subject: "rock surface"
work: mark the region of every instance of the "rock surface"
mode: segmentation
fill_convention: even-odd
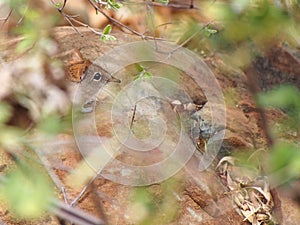
[[[198,171],[199,156],[197,152],[187,164],[184,169],[178,172],[173,178],[161,184],[157,184],[146,187],[146,191],[155,197],[156,203],[163,215],[157,214],[161,219],[152,218],[156,224],[171,224],[234,225],[247,224],[234,208],[231,199],[227,196],[228,189],[221,182],[213,166],[206,171]],[[228,67],[216,56],[204,60],[211,67],[225,94],[231,87],[239,98],[234,99],[233,104],[227,104],[227,110],[226,132],[224,141],[218,156],[218,159],[235,151],[249,151],[266,147],[266,142],[262,134],[261,119],[247,89],[247,82],[244,75],[241,71],[235,71]],[[100,216],[98,204],[100,200],[108,223],[119,225],[134,224],[141,219],[138,215],[133,215],[132,211],[137,209],[132,204],[133,193],[137,188],[121,185],[100,177],[95,180],[93,187],[94,191],[90,191],[78,202],[78,206],[87,212],[96,216]],[[111,43],[103,44],[99,37],[85,28],[79,28],[83,38],[70,27],[58,27],[53,30],[53,36],[58,43],[60,52],[62,55],[75,48],[79,50],[85,58],[92,61],[118,45],[139,40],[137,36],[121,33],[114,33],[118,41]],[[81,162],[81,157],[71,134],[60,134],[51,146],[47,159],[52,165],[56,165],[55,174],[61,181],[66,188],[67,199],[70,201],[76,197],[82,188],[74,188],[64,183],[69,174],[70,170],[75,169]],[[277,208],[283,215],[283,224],[290,225],[296,224],[299,220],[299,203],[279,192],[279,198],[275,203]],[[180,181],[173,188],[172,194],[167,196],[169,201],[173,203],[176,213],[172,221],[168,217],[167,212],[160,203],[166,194],[165,189],[169,182],[173,182],[173,179]],[[188,76],[182,76],[183,82],[190,95],[195,103],[203,103],[206,99],[202,92]],[[109,137],[112,124],[104,120],[101,114],[100,122],[97,126],[99,136]],[[266,112],[269,120],[276,120],[285,116],[281,111],[271,110]],[[5,210],[0,210],[0,218],[10,224],[31,224],[29,223],[12,221]],[[262,86],[278,83],[277,79],[266,77],[261,82]],[[58,224],[55,218],[43,220],[43,224]],[[287,69],[287,64],[284,60],[283,67],[286,73],[297,73]],[[70,89],[75,90],[78,84],[67,82]],[[273,59],[274,64],[278,65],[277,61]],[[295,63],[300,63],[296,59]]]

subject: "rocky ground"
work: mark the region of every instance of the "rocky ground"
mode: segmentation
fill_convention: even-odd
[[[247,79],[244,73],[225,64],[216,54],[204,59],[215,75],[225,96],[227,116],[226,133],[222,147],[217,160],[214,165],[206,171],[198,172],[197,165],[198,160],[197,155],[193,156],[186,166],[171,179],[159,184],[149,186],[145,189],[155,197],[159,213],[153,213],[153,219],[152,224],[178,224],[229,225],[248,224],[233,206],[231,196],[228,188],[216,170],[215,166],[222,157],[230,155],[235,151],[253,151],[257,149],[266,149],[267,145],[262,126],[262,118],[253,101],[247,86]],[[77,206],[90,214],[104,218],[111,224],[135,224],[140,218],[139,206],[132,205],[133,188],[115,183],[100,177],[95,180],[91,189],[78,201]],[[278,46],[270,55],[256,59],[254,66],[255,71],[258,75],[260,88],[264,90],[270,89],[273,85],[285,82],[292,82],[300,87],[299,78],[300,61],[297,54],[285,46]],[[71,133],[64,133],[57,136],[57,138],[49,149],[46,158],[54,168],[53,175],[61,181],[61,185],[66,188],[66,198],[69,202],[77,196],[82,188],[74,188],[65,182],[69,174],[81,161],[81,156],[78,151]],[[53,30],[53,37],[57,40],[61,53],[75,48],[79,50],[85,58],[92,60],[108,51],[117,45],[138,40],[137,36],[121,33],[116,33],[117,41],[112,44],[105,44],[95,41],[97,37],[86,29],[80,31],[85,35],[81,37],[69,27],[61,27]],[[292,194],[286,194],[295,190],[299,190],[299,183],[295,182],[292,187],[286,189],[279,187],[271,190],[274,204],[273,210],[280,224],[287,225],[299,224],[300,218],[300,206]],[[2,206],[0,213],[0,218],[8,224],[60,224],[54,216],[48,217],[38,222],[13,221],[8,211]],[[266,115],[270,124],[274,124],[277,120],[286,116],[283,112],[276,110],[267,110]],[[188,93],[195,98],[202,99],[204,95],[197,90],[193,89]],[[166,209],[159,199],[167,199],[170,205],[166,208],[174,207],[174,211]],[[9,165],[8,159],[2,157],[0,165]],[[99,204],[96,200],[100,200],[105,217],[99,211]],[[107,135],[102,124],[99,129],[103,136]],[[78,85],[67,81],[67,85],[74,87]],[[166,192],[166,187],[172,188],[171,194]],[[58,194],[62,199],[62,193],[57,189]],[[295,136],[289,138],[299,139],[299,137]],[[104,125],[109,127],[110,123]],[[1,172],[5,172],[5,167]]]

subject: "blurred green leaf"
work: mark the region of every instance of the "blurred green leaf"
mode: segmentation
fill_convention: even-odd
[[[298,147],[293,144],[289,143],[279,143],[274,146],[273,150],[267,165],[269,166],[269,172],[273,179],[277,180],[277,182],[279,182],[284,183],[294,179],[300,176],[300,151]]]
[[[22,139],[21,138],[23,131],[20,129],[16,127],[8,126],[0,126],[0,145],[4,147],[6,149],[12,149],[19,148],[21,144]]]
[[[136,210],[132,213],[136,214],[138,219],[137,224],[143,225],[162,224],[169,224],[176,221],[178,214],[177,200],[174,196],[174,192],[180,191],[183,188],[181,180],[175,178],[171,178],[164,182],[158,187],[153,189],[144,187],[136,188],[133,197],[132,202],[134,207],[131,209]]]
[[[65,125],[62,120],[59,116],[60,115],[47,115],[49,116],[45,116],[38,124],[38,127],[39,129],[47,134],[52,135],[54,135],[58,133],[64,129],[65,127]]]
[[[135,68],[136,68],[138,72],[143,72],[145,69],[141,64],[137,63],[135,64]]]
[[[146,70],[146,68],[140,64],[135,64],[136,69],[138,70],[138,75],[137,73],[134,77],[134,80],[141,79],[149,79],[153,77],[152,73]]]
[[[169,2],[169,0],[155,0],[155,2],[162,3],[162,4],[166,4],[166,6]]]
[[[281,86],[265,93],[260,94],[258,100],[259,100],[259,104],[262,106],[268,107],[269,106],[281,108],[287,108],[294,105],[295,106],[300,109],[300,100],[299,102],[300,93],[298,89],[294,86],[290,85],[281,85]]]
[[[12,111],[12,107],[8,104],[4,102],[0,102],[0,124],[2,124],[6,122],[10,119]]]
[[[7,4],[12,8],[16,8],[18,12],[19,10],[20,9],[26,6],[27,4],[27,0],[3,0],[3,2],[5,2]]]
[[[56,3],[54,3],[54,7],[58,9],[60,9],[61,8],[63,4],[60,2]]]
[[[217,33],[218,31],[218,30],[207,27],[205,27],[204,29],[204,33],[207,37],[211,37],[210,36]]]
[[[271,156],[269,164],[271,167],[271,171],[276,171],[282,168],[287,166],[294,160],[299,160],[300,155],[300,151],[292,144],[284,143],[280,143],[275,146],[274,147]]]
[[[222,37],[224,42],[235,43],[237,44],[253,42],[258,48],[264,49],[272,45],[282,37],[290,35],[290,29],[293,24],[291,15],[286,12],[286,11],[270,1],[251,1],[243,0],[241,1],[231,1],[231,5],[225,2],[217,2],[210,7],[209,6],[207,12],[208,17],[221,21],[224,28],[221,38]]]
[[[47,179],[45,178],[45,174],[42,174],[38,168],[33,168],[31,164],[31,169],[27,168],[21,168],[16,169],[9,174],[5,177],[3,182],[0,187],[0,193],[1,197],[11,208],[13,213],[15,213],[15,216],[23,218],[36,218],[42,215],[49,208],[50,200],[53,196],[53,190],[51,185]]]
[[[291,116],[296,124],[300,123],[300,92],[295,86],[289,85],[282,85],[277,88],[266,93],[263,93],[258,96],[258,104],[264,107],[272,107],[279,108],[283,110],[290,116]]]

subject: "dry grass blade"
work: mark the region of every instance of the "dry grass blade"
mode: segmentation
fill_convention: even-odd
[[[52,206],[53,206],[52,211],[54,213],[61,218],[65,219],[74,223],[81,225],[103,225],[106,223],[105,222],[98,218],[92,216],[86,213],[81,210],[76,208],[72,208],[72,207],[62,202],[58,201],[53,201]]]

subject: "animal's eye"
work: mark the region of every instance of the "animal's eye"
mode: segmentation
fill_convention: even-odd
[[[102,76],[99,72],[96,72],[93,77],[94,80],[97,81],[101,80]]]

